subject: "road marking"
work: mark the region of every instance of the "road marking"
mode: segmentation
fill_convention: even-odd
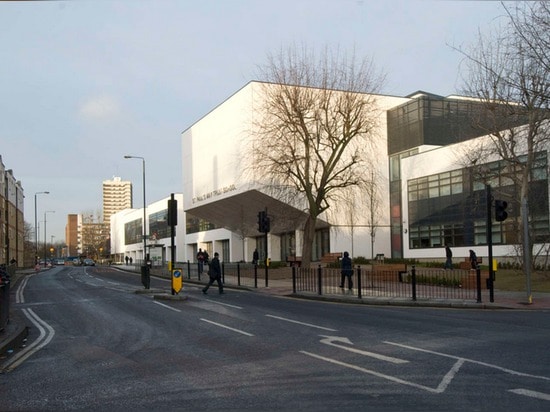
[[[214,303],[225,306],[237,309],[243,309],[242,307],[230,304],[209,299],[207,299],[205,300],[211,303]]]
[[[454,378],[465,361],[464,359],[458,359],[457,361],[445,376],[444,376],[437,389],[438,393],[443,393]]]
[[[267,314],[266,317],[268,317],[293,323],[314,328],[320,329],[328,331],[336,332],[337,330],[320,326],[302,322],[272,315]]]
[[[516,371],[495,365],[484,362],[474,360],[460,357],[439,352],[429,350],[406,345],[393,342],[385,341],[384,343],[412,350],[431,354],[449,358],[459,360],[499,370],[506,373],[513,375],[532,378],[550,381],[550,377],[534,375]]]
[[[200,320],[217,326],[236,332],[247,336],[254,336],[254,335],[244,331],[240,330],[218,323],[205,319],[201,318]]]
[[[353,344],[348,338],[332,336],[320,335],[326,339],[321,339],[321,343],[336,347],[355,353],[385,361],[390,362],[396,364],[401,364],[408,363],[409,361],[376,353],[370,352],[346,346],[339,344],[333,342],[338,342],[353,345]]]
[[[7,364],[5,370],[8,371],[12,371],[32,355],[48,344],[53,338],[55,334],[55,330],[50,325],[44,321],[37,315],[36,315],[32,309],[23,309],[22,311],[29,320],[37,327],[40,332],[40,334],[38,338],[23,350],[15,355]]]
[[[19,285],[16,292],[16,303],[24,303],[25,301],[23,292],[28,282],[28,280],[35,274],[31,274],[33,275],[26,276],[23,280]]]
[[[543,393],[529,390],[525,389],[513,389],[508,391],[517,394],[526,396],[543,400],[550,401],[550,395],[548,394]]]
[[[300,351],[300,353],[331,363],[348,368],[352,369],[375,376],[397,383],[409,386],[427,391],[433,393],[442,393],[446,387],[442,389],[439,387],[435,389],[398,378],[354,365],[343,362],[330,358],[318,355],[310,352],[304,351]]]
[[[167,305],[153,300],[153,304],[154,303],[163,307],[171,310],[177,312],[181,312],[181,310],[171,307]]]

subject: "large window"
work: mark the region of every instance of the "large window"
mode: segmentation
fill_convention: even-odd
[[[509,218],[503,222],[492,222],[492,244],[515,244],[519,242],[518,234],[521,208],[517,200],[518,189],[517,184],[522,165],[511,165],[503,161],[482,164],[484,173],[482,180],[473,169],[464,169],[446,172],[409,180],[407,193],[409,213],[409,246],[414,249],[442,247],[447,244],[455,246],[471,246],[487,244],[487,215],[486,184],[491,185],[493,198],[507,200]],[[530,219],[535,242],[547,242],[550,229],[549,216],[547,159],[545,151],[536,155],[536,160],[531,175],[529,203]]]
[[[186,217],[186,233],[188,234],[217,229],[217,228],[221,228],[212,223],[204,219],[199,218],[187,212]]]
[[[170,237],[170,228],[167,223],[168,210],[166,209],[149,215],[149,233],[151,237],[155,237],[157,240],[160,239]]]
[[[142,240],[143,231],[142,226],[142,219],[136,219],[136,220],[126,223],[124,227],[125,233],[124,231],[125,236],[124,241],[125,239],[125,245],[140,243]]]

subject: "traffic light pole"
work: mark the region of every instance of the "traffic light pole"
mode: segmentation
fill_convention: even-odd
[[[269,262],[268,257],[268,234],[270,230],[270,221],[269,217],[267,213],[267,207],[265,210],[258,213],[258,231],[265,234],[265,245],[264,249],[265,253],[264,258],[265,256],[265,286],[268,287],[268,266]]]
[[[492,230],[492,202],[491,185],[485,185],[486,189],[486,202],[487,214],[486,229],[486,233],[488,248],[489,272],[488,285],[490,296],[490,302],[494,302],[494,273],[493,269]]]

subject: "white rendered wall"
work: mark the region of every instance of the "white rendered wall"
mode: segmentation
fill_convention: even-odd
[[[246,146],[249,139],[254,111],[254,97],[260,96],[259,88],[265,85],[251,82],[182,133],[182,164],[183,190],[185,209],[189,209],[249,190],[255,186],[254,182],[247,181],[244,173],[247,165]],[[372,158],[376,160],[377,186],[379,190],[379,205],[380,215],[376,222],[376,229],[374,254],[381,253],[390,256],[389,170],[387,151],[387,110],[409,100],[408,98],[385,96],[375,96],[378,107],[378,127],[374,134],[374,141],[372,147]],[[339,227],[331,229],[331,251],[352,251],[355,256],[371,257],[371,239],[368,216],[369,212],[363,199],[359,199],[359,204],[351,219],[341,213],[336,205],[319,218]],[[270,257],[276,261],[280,255],[280,244],[271,238],[268,244]],[[205,240],[200,236],[209,238],[213,235],[206,232],[202,234],[191,234],[186,236],[186,245],[195,244]],[[242,260],[242,239],[238,239],[238,246],[231,241],[232,259]],[[249,260],[256,243],[251,239],[246,242],[246,255],[245,260]],[[301,250],[301,232],[296,232],[296,250]],[[224,238],[230,238],[227,234],[223,233]],[[188,253],[194,249],[187,247]]]

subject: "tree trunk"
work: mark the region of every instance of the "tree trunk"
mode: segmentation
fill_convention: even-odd
[[[302,266],[308,268],[310,267],[312,258],[312,252],[313,242],[315,234],[315,228],[316,218],[309,215],[304,227],[304,231],[302,249]]]

